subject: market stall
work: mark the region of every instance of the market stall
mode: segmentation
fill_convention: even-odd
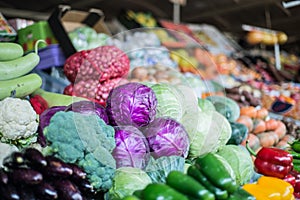
[[[281,50],[279,69],[277,53],[272,50],[256,48],[245,49],[215,26],[209,24],[175,23],[169,20],[156,18],[148,13],[129,10],[121,12],[113,26],[104,22],[104,14],[99,8],[86,11],[72,9],[69,5],[61,5],[55,8],[47,20],[33,22],[25,19],[23,27],[17,27],[0,15],[7,30],[0,39],[0,199],[38,200],[42,199],[77,200],[172,200],[199,199],[215,200],[256,199],[300,199],[300,111],[299,56]],[[249,31],[247,37],[250,44],[278,45],[284,42],[284,35],[276,35],[276,41],[264,41],[267,37]]]

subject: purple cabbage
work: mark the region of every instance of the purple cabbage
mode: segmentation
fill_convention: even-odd
[[[56,112],[63,111],[66,109],[66,106],[54,106],[52,107],[51,107],[42,112],[39,117],[39,124],[37,132],[38,132],[38,138],[37,140],[39,144],[43,147],[47,146],[46,145],[46,139],[43,133],[44,128],[50,124],[50,120],[51,118]]]
[[[169,118],[157,118],[142,130],[147,139],[150,147],[151,154],[154,158],[158,158],[164,156],[173,156],[171,155],[180,156],[186,158],[188,154],[190,141],[189,140],[188,135],[184,127],[179,123],[173,119]]]
[[[128,83],[117,87],[110,91],[107,101],[107,106],[106,108],[110,123],[114,126],[127,125],[138,127],[142,127],[147,125],[152,122],[156,114],[157,100],[154,91],[149,87],[140,83]]]
[[[112,154],[114,158],[116,161],[117,168],[124,167],[131,167],[143,169],[145,168],[150,158],[149,148],[148,143],[145,137],[142,132],[135,127],[131,126],[118,126],[120,127],[115,127],[115,134],[116,146]]]
[[[89,101],[77,101],[79,102],[75,102],[66,107],[66,110],[64,111],[69,111],[78,112],[82,114],[94,114],[98,115],[101,119],[103,119],[106,124],[110,123],[109,122],[109,121],[105,108],[99,104],[95,102]]]

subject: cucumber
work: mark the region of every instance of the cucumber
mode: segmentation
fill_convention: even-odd
[[[19,44],[11,42],[0,42],[0,61],[7,61],[16,59],[23,56],[24,52],[22,46]]]
[[[7,80],[19,77],[24,75],[28,73],[37,66],[40,60],[40,58],[38,55],[38,54],[32,52],[22,57],[15,59],[16,60],[4,61],[0,62],[0,81],[3,80]]]
[[[48,104],[49,107],[58,106],[67,106],[73,103],[74,102],[86,100],[88,100],[88,99],[81,97],[71,96],[58,93],[57,93],[46,91],[40,88],[41,89],[37,89],[32,95],[32,96],[36,95],[40,95],[43,99],[45,99]]]
[[[32,93],[36,90],[41,87],[42,83],[42,79],[39,75],[35,73],[33,73],[13,79],[2,81],[0,81],[0,100],[4,99],[4,98],[12,96],[20,98],[24,97]]]

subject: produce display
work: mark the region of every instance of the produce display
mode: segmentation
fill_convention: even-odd
[[[162,29],[147,29],[124,33],[111,38],[105,35],[95,35],[93,28],[82,27],[69,34],[78,52],[68,57],[62,67],[62,75],[70,82],[63,86],[64,94],[47,91],[44,86],[44,77],[38,75],[36,67],[40,60],[38,51],[25,54],[21,46],[12,42],[0,42],[0,199],[7,200],[49,200],[192,200],[196,199],[215,200],[251,200],[272,199],[295,200],[300,199],[300,127],[298,115],[300,98],[298,94],[300,90],[292,70],[286,73],[276,68],[272,59],[264,54],[259,56],[252,52],[234,52],[230,55],[212,52],[201,46],[175,46],[186,44],[175,37],[168,37],[169,31]],[[153,18],[141,13],[128,12],[127,14],[137,23],[149,26],[154,23]],[[273,44],[269,37],[250,32],[247,38],[253,44],[263,43]],[[284,43],[285,36],[281,33],[276,36],[276,42]],[[166,41],[173,42],[173,45],[166,45]]]

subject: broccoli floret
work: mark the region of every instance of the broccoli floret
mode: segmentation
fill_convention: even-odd
[[[111,187],[116,167],[116,163],[111,153],[115,146],[114,131],[113,127],[107,125],[101,118],[94,114],[88,115],[73,112],[72,110],[68,112],[57,112],[51,119],[49,126],[44,129],[44,133],[48,144],[47,151],[66,162],[70,163],[74,163],[83,168],[87,174],[89,180],[96,190],[106,191]]]

